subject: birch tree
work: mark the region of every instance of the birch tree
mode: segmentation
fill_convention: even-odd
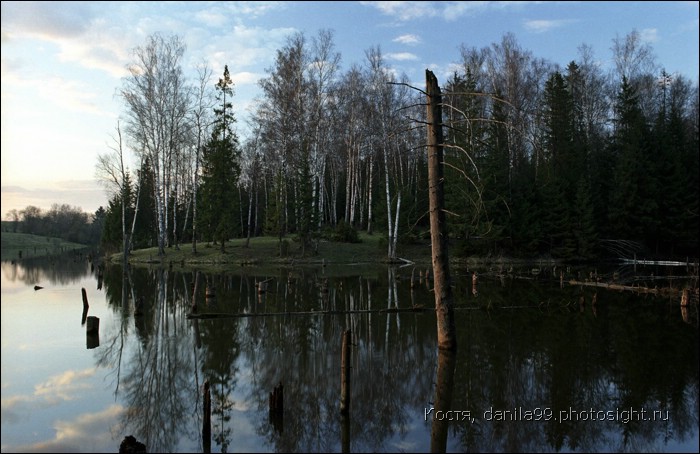
[[[126,132],[135,145],[131,147],[145,154],[153,168],[154,180],[154,194],[158,231],[158,255],[164,256],[168,238],[168,202],[171,196],[172,157],[179,151],[179,140],[183,131],[187,100],[187,94],[180,62],[186,49],[178,35],[165,38],[157,34],[149,36],[145,45],[136,48],[133,52],[134,62],[128,66],[129,76],[124,79],[120,94],[126,105]]]
[[[209,87],[212,71],[207,64],[202,64],[197,69],[197,84],[195,89],[193,109],[190,112],[190,122],[193,130],[195,155],[194,158],[194,170],[192,176],[192,249],[193,254],[197,254],[198,214],[197,194],[198,194],[201,154],[204,138],[208,132],[210,122],[210,113],[213,105]]]
[[[272,200],[267,205],[274,208],[268,211],[268,228],[277,232],[280,242],[294,220],[289,214],[289,190],[292,189],[292,198],[298,181],[296,173],[301,158],[304,145],[302,141],[306,114],[304,102],[305,81],[304,74],[306,66],[304,34],[298,33],[289,38],[286,46],[278,51],[274,66],[268,70],[270,75],[259,82],[263,93],[256,115],[261,128],[261,136],[269,180],[272,184],[270,194]]]
[[[121,201],[121,215],[123,263],[123,270],[126,274],[129,254],[131,247],[131,236],[127,229],[127,207],[130,203],[130,199],[129,194],[131,190],[129,180],[128,172],[125,165],[125,159],[121,128],[118,122],[116,129],[116,137],[113,138],[115,145],[111,146],[112,152],[99,155],[96,167],[96,172],[98,180],[102,182],[111,193],[118,194]],[[134,223],[132,226],[131,234],[133,234]]]
[[[329,30],[321,30],[312,41],[312,63],[309,68],[309,77],[311,82],[312,112],[311,124],[314,129],[314,136],[312,156],[312,169],[314,177],[313,186],[313,199],[317,220],[317,227],[320,227],[323,219],[322,208],[325,202],[324,180],[327,161],[326,156],[332,137],[335,117],[332,113],[332,105],[335,98],[335,81],[341,59],[340,54],[334,50],[333,32]]]
[[[395,93],[391,84],[395,83],[395,79],[386,65],[380,47],[372,47],[366,53],[368,69],[369,96],[374,104],[372,111],[375,135],[375,144],[379,147],[384,171],[387,218],[388,247],[387,256],[390,261],[396,259],[396,248],[398,237],[398,227],[402,196],[401,191],[398,187],[392,187],[391,180],[391,171],[389,165],[392,160],[392,142],[390,137],[394,125],[393,116],[398,106],[394,97]]]
[[[345,75],[340,84],[338,92],[339,103],[342,107],[339,112],[340,118],[340,127],[339,134],[342,141],[343,153],[338,155],[345,156],[344,169],[346,178],[345,203],[344,222],[353,226],[357,218],[356,213],[361,198],[362,180],[362,150],[371,155],[368,149],[366,113],[368,104],[367,95],[364,91],[365,79],[359,67],[354,65]]]

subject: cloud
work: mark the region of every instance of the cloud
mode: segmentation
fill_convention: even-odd
[[[264,75],[256,73],[251,72],[244,71],[231,74],[231,78],[236,86],[242,85],[246,85],[257,84],[258,82]]]
[[[654,43],[658,42],[659,38],[658,34],[658,30],[654,28],[647,28],[641,30],[640,35],[641,40],[646,43]]]
[[[23,33],[32,34],[45,37],[49,39],[68,38],[78,36],[84,33],[90,21],[94,16],[94,8],[87,2],[83,3],[77,2],[30,2],[3,2],[1,20],[3,32],[10,36]]]
[[[70,63],[77,63],[85,68],[99,70],[115,78],[121,78],[128,75],[126,64],[130,59],[129,48],[131,48],[125,40],[121,39],[97,35],[90,33],[88,38],[83,39],[69,40],[58,42],[61,50],[58,54],[59,61]]]
[[[61,374],[52,376],[46,381],[35,386],[34,393],[30,395],[16,395],[1,399],[1,415],[3,423],[16,423],[27,418],[32,411],[30,407],[45,408],[56,404],[61,401],[69,401],[76,398],[77,393],[91,387],[86,380],[95,374],[95,369],[86,369],[79,371],[69,370]],[[6,187],[2,187],[3,197]]]
[[[524,28],[531,32],[538,33],[542,33],[558,28],[562,27],[568,24],[574,22],[571,20],[524,20]]]
[[[194,18],[208,27],[221,27],[227,23],[228,23],[229,19],[221,10],[220,8],[215,7],[199,11],[195,13]]]
[[[47,76],[24,70],[20,62],[7,62],[3,60],[2,71],[2,93],[3,101],[11,101],[19,105],[16,112],[29,111],[34,107],[23,102],[22,95],[30,93],[41,98],[43,102],[51,103],[63,109],[75,112],[89,114],[107,118],[113,118],[117,115],[108,109],[110,105],[105,106],[101,104],[106,94],[99,93],[97,87],[85,84],[77,80],[70,80],[60,76]],[[24,98],[25,102],[32,98]]]
[[[0,413],[3,424],[15,424],[23,418],[23,406],[32,401],[32,398],[28,396],[19,395],[1,399],[1,411]],[[28,415],[24,413],[24,418],[28,417]]]
[[[72,420],[59,420],[55,422],[54,428],[56,432],[53,439],[39,442],[28,445],[12,446],[12,451],[17,452],[108,452],[112,450],[117,450],[121,440],[114,441],[110,433],[110,429],[114,424],[125,412],[125,408],[120,405],[114,404],[97,413],[82,413]],[[9,447],[2,445],[4,449]]]
[[[413,45],[418,44],[422,42],[420,36],[413,34],[404,34],[393,39],[392,41],[395,42],[402,44]]]
[[[522,1],[453,1],[435,2],[413,1],[363,1],[361,4],[375,8],[385,15],[390,16],[399,21],[404,22],[424,18],[432,18],[439,17],[447,21],[451,21],[456,20],[464,16],[471,15],[490,10],[501,10],[509,8],[521,8],[523,5],[534,2]]]
[[[35,206],[43,210],[49,210],[54,203],[65,204],[83,209],[87,214],[92,214],[101,206],[106,207],[107,197],[103,188],[94,180],[76,180],[74,181],[63,181],[50,185],[43,185],[39,187],[28,188],[23,186],[2,186],[1,193],[3,216],[9,211],[13,209],[20,211],[30,205]]]
[[[239,24],[219,35],[211,36],[202,35],[190,47],[200,49],[204,59],[208,61],[217,78],[223,71],[224,65],[228,65],[232,74],[237,73],[249,68],[261,70],[273,63],[277,50],[285,44],[287,37],[298,30],[291,28],[282,28],[266,29],[259,27],[250,27]]]
[[[102,70],[115,77],[122,77],[125,73],[124,64],[129,46],[125,46],[127,35],[120,29],[115,29],[115,25],[97,14],[103,14],[103,7],[92,2],[12,2],[3,4],[2,15],[3,43],[20,45],[30,39],[45,41],[58,47],[58,58],[66,62],[74,62],[83,67]]]
[[[240,1],[236,2],[226,2],[225,5],[228,10],[238,16],[243,15],[247,17],[254,18],[260,17],[270,11],[279,11],[287,7],[289,2],[281,1]]]
[[[42,398],[48,403],[55,403],[59,401],[66,401],[73,400],[78,391],[89,389],[90,385],[83,380],[86,378],[92,377],[95,373],[95,369],[86,369],[81,371],[68,370],[61,374],[52,376],[45,382],[35,386],[34,395]]]
[[[399,53],[387,53],[385,56],[387,60],[404,61],[409,61],[418,60],[418,57],[414,54],[406,52],[403,52]]]
[[[377,1],[373,2],[361,2],[361,4],[373,7],[385,15],[390,16],[400,21],[407,21],[423,17],[435,17],[438,13],[438,7],[432,2],[410,1]]]
[[[445,2],[443,10],[441,14],[445,20],[450,21],[458,19],[466,15],[472,14],[487,10],[490,7],[502,2],[472,1],[464,2]]]

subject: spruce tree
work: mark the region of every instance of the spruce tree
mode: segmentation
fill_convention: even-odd
[[[609,217],[611,232],[616,238],[639,241],[644,239],[644,234],[651,227],[643,222],[653,222],[648,216],[654,211],[655,199],[647,197],[651,188],[640,188],[640,183],[646,183],[650,176],[644,173],[649,171],[645,149],[650,140],[644,116],[640,108],[636,91],[626,78],[624,78],[617,99],[615,129],[610,148],[611,154],[615,159],[612,191],[610,196]]]
[[[235,232],[240,230],[238,214],[239,197],[236,191],[236,187],[240,173],[240,153],[237,135],[231,130],[232,124],[235,120],[232,111],[232,104],[230,100],[233,95],[232,82],[226,65],[223,76],[216,85],[217,99],[220,103],[220,108],[214,108],[215,123],[211,138],[203,147],[202,160],[202,175],[199,198],[200,219],[203,233],[213,241],[220,241],[221,252],[225,252],[225,243],[232,237]]]
[[[586,175],[582,175],[577,184],[575,202],[573,205],[573,215],[571,220],[575,242],[575,255],[580,259],[585,260],[589,260],[596,257],[596,245],[598,241],[598,237],[595,222],[594,209],[591,197],[591,189]]]
[[[138,209],[135,227],[132,240],[133,246],[135,249],[151,247],[157,244],[157,232],[158,234],[157,220],[156,201],[154,195],[155,176],[149,160],[145,159],[140,170],[137,172],[140,189],[138,200]]]

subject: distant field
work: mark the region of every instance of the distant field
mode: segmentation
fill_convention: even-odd
[[[2,260],[8,260],[20,258],[20,251],[22,258],[25,258],[50,255],[73,250],[83,249],[87,247],[86,245],[68,242],[61,239],[22,233],[2,232],[1,239],[1,256]]]

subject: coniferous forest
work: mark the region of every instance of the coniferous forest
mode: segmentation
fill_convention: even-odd
[[[352,232],[363,231],[386,238],[387,258],[395,258],[401,243],[426,240],[429,234],[425,87],[390,69],[379,46],[365,50],[365,60],[341,67],[341,56],[335,49],[332,31],[322,30],[312,37],[299,33],[290,36],[261,81],[250,123],[241,128],[234,114],[235,88],[228,71],[236,68],[184,67],[186,44],[177,36],[154,35],[133,51],[129,74],[117,90],[124,104],[123,116],[115,129],[114,148],[100,157],[97,168],[113,195],[106,210],[102,243],[106,249],[157,247],[162,255],[172,246],[197,248],[199,242],[213,242],[224,251],[226,239],[264,235],[295,236],[304,254],[313,254],[320,238],[353,238]],[[440,82],[443,98],[446,212],[452,256],[548,257],[572,261],[636,255],[668,258],[698,256],[698,85],[682,74],[668,74],[636,31],[614,39],[601,57],[584,44],[563,68],[522,48],[511,33],[484,49],[461,45],[454,74]],[[125,163],[130,159],[139,163],[133,172]],[[602,57],[613,63],[605,70],[599,62]]]

